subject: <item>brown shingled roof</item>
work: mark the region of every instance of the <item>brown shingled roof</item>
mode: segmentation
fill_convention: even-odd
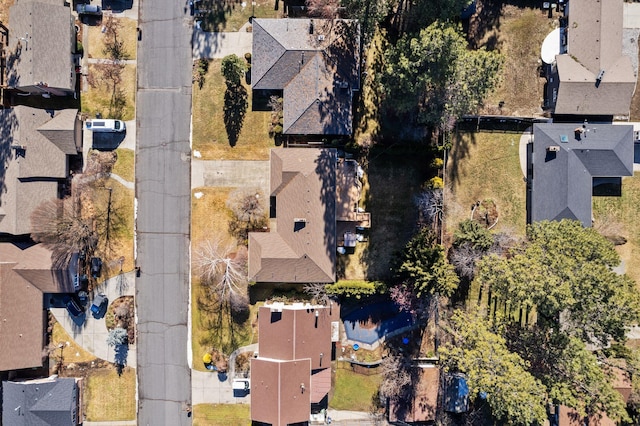
[[[320,282],[330,283],[335,281],[336,237],[336,149],[277,148],[271,150],[271,196],[275,199],[276,219],[275,233],[249,233],[249,277],[251,281],[262,282],[288,282],[297,283]]]
[[[252,89],[283,90],[283,133],[288,134],[323,134],[350,135],[352,131],[352,92],[360,89],[359,74],[359,22],[350,20],[293,19],[253,19]]]
[[[43,293],[28,281],[16,273],[14,269],[25,253],[13,244],[5,243],[0,243],[0,349],[0,371],[5,371],[28,368],[38,367],[42,365],[42,350],[44,343],[44,324],[47,312],[43,308]]]
[[[252,395],[251,414],[252,420],[278,425],[309,421],[312,403],[318,403],[327,395],[331,386],[331,355],[332,351],[331,334],[332,311],[329,307],[298,303],[291,305],[275,303],[260,307],[258,317],[259,339],[259,357],[251,360],[251,391]]]

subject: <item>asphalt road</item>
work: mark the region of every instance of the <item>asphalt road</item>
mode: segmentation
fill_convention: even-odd
[[[138,425],[161,425],[179,426],[192,424],[188,411],[191,401],[191,377],[188,362],[188,339],[190,179],[191,54],[191,34],[187,10],[184,3],[173,0],[141,0],[139,10],[140,36],[137,55],[138,64],[136,174],[137,217],[136,222],[137,264],[141,271],[136,283],[136,294],[138,329],[137,351],[138,379]]]

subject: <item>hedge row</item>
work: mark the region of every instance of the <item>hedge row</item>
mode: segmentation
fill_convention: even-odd
[[[327,293],[334,295],[340,296],[360,298],[363,296],[368,296],[376,294],[376,293],[381,294],[386,291],[386,287],[384,283],[379,281],[344,280],[340,280],[334,284],[330,284],[326,286]]]

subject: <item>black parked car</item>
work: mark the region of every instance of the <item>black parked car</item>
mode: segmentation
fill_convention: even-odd
[[[63,300],[65,304],[65,306],[67,310],[72,317],[78,317],[84,314],[84,310],[81,306],[74,298],[70,296],[66,296]]]
[[[101,274],[102,262],[101,258],[97,257],[93,257],[91,260],[91,274],[94,279],[97,279]]]

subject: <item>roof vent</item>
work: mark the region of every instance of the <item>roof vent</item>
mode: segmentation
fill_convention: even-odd
[[[318,34],[318,38],[317,36],[318,41],[324,41],[325,39],[325,35],[321,34],[319,36]]]
[[[552,146],[547,147],[547,151],[550,152],[558,152],[560,151],[560,147],[556,145],[552,145]]]
[[[598,76],[597,76],[595,84],[596,88],[598,88],[604,76],[605,72],[605,70],[601,69],[599,72]]]

